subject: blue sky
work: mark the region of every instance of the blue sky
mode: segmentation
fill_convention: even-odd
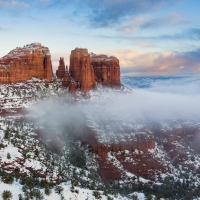
[[[70,51],[77,47],[88,48],[88,52],[103,53],[110,55],[114,55],[120,59],[120,62],[122,75],[144,76],[149,75],[175,75],[196,74],[200,73],[200,16],[199,12],[200,4],[200,0],[100,0],[4,0],[0,0],[0,57],[6,54],[15,47],[20,46],[34,42],[39,42],[49,47],[52,55],[53,67],[57,68],[59,57],[65,57],[66,64],[69,64],[69,59]]]

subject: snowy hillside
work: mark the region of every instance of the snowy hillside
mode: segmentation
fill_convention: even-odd
[[[85,94],[79,91],[73,94],[68,93],[67,89],[62,87],[58,79],[51,82],[34,79],[21,83],[0,86],[1,113],[0,124],[0,162],[1,168],[0,175],[1,179],[0,188],[0,194],[7,190],[11,191],[14,199],[18,199],[18,194],[22,194],[24,199],[36,198],[53,199],[96,199],[100,198],[105,199],[160,199],[164,198],[175,199],[197,199],[200,195],[200,179],[199,172],[200,166],[199,145],[200,115],[198,110],[200,98],[198,91],[198,78],[144,78],[122,77],[122,82],[130,88],[122,87],[115,90],[98,85],[97,89]],[[51,193],[48,197],[49,190]]]

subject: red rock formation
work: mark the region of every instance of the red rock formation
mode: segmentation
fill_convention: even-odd
[[[115,57],[113,56],[109,57],[106,55],[100,54],[102,55],[97,55],[92,53],[90,54],[91,60],[91,65],[92,65],[94,69],[95,77],[96,81],[104,85],[113,86],[119,86],[121,85],[120,80],[120,71],[119,60]]]
[[[109,86],[119,86],[121,85],[120,80],[120,71],[119,60],[115,57],[113,56],[109,57],[105,55],[88,54],[88,50],[86,49],[76,48],[75,50],[71,51],[70,60],[70,65],[69,74],[67,69],[65,75],[64,74],[64,60],[60,60],[60,64],[56,73],[58,78],[64,78],[62,85],[65,86],[69,87],[69,91],[74,91],[78,88],[82,89],[81,90],[81,91],[86,92],[95,87],[95,80],[99,83]],[[72,79],[76,82],[71,82],[71,78]]]
[[[70,76],[68,71],[68,67],[66,65],[66,69],[62,83],[62,86],[67,87],[71,86],[70,85]]]
[[[83,128],[82,130],[84,134],[84,138],[82,138],[86,143],[90,144],[94,151],[95,152],[102,158],[106,159],[109,151],[113,151],[114,152],[128,150],[132,151],[135,149],[137,149],[144,152],[145,153],[147,153],[149,149],[154,149],[155,145],[155,140],[153,135],[148,133],[139,133],[134,135],[131,139],[125,138],[122,140],[116,141],[110,144],[103,144],[103,143],[98,141],[98,133],[88,127],[84,132]]]
[[[165,167],[159,159],[154,157],[148,152],[146,153],[140,154],[137,153],[119,154],[116,156],[117,160],[121,163],[124,169],[125,170],[134,174],[136,174],[140,176],[144,176],[149,178],[151,177],[155,177],[157,174],[157,178],[162,173],[166,173],[166,171],[167,171]],[[130,163],[129,159],[133,160],[135,161]],[[130,158],[128,159],[126,158]]]
[[[56,72],[57,78],[61,79],[64,78],[65,72],[65,67],[64,58],[62,57],[60,57],[58,69]]]
[[[102,158],[98,159],[99,167],[99,171],[100,175],[103,180],[104,181],[117,180],[121,179],[122,175],[119,169],[111,163],[106,160],[107,159],[100,159]]]
[[[21,81],[29,80],[31,76],[32,76],[43,79],[51,80],[52,78],[52,71],[51,56],[48,48],[43,46],[39,43],[32,43],[21,48],[17,48],[8,53],[7,55],[1,58],[0,59],[0,83],[11,83]]]
[[[69,71],[70,75],[77,83],[78,87],[80,87],[81,91],[86,92],[95,87],[94,71],[90,63],[90,56],[87,49],[76,48],[75,50],[71,51],[70,60],[70,67]]]
[[[75,92],[78,88],[78,86],[76,82],[72,80],[70,82],[69,88],[69,92]]]

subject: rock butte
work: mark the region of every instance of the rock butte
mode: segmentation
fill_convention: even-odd
[[[95,75],[95,80],[98,82],[104,84],[102,85],[115,86],[119,86],[120,84],[120,71],[119,60],[115,57],[113,56],[109,57],[106,55],[100,54],[102,55],[97,55],[92,53],[90,54],[91,60],[91,65],[93,66]]]
[[[115,87],[119,87],[121,85],[120,80],[120,71],[119,60],[115,57],[113,56],[109,57],[106,55],[100,54],[102,55],[97,55],[93,53],[89,54],[87,49],[81,48],[75,48],[77,49],[71,51],[70,60],[70,65],[69,72],[67,67],[66,66],[66,70],[63,74],[64,68],[64,64],[63,66],[64,61],[63,58],[60,58],[60,64],[56,73],[58,78],[62,79],[64,81],[62,82],[63,86],[65,86],[69,87],[69,91],[73,91],[78,89],[78,87],[81,91],[86,92],[90,90],[91,89],[95,88],[96,84],[96,82],[101,84],[105,86]]]
[[[51,55],[48,48],[43,46],[39,43],[32,43],[21,48],[21,47],[15,49],[11,51],[5,56],[1,58],[0,59],[0,83],[13,83],[21,81],[29,80],[31,76],[32,76],[43,79],[51,80],[53,75],[52,68],[51,59]]]
[[[99,55],[92,53],[89,54],[87,49],[81,48],[77,48],[71,51],[70,60],[70,65],[69,72],[67,66],[65,67],[64,57],[60,58],[58,70],[56,72],[57,78],[62,79],[62,86],[69,87],[69,91],[74,91],[78,89],[84,92],[87,92],[92,89],[96,87],[96,83],[100,83],[105,86],[115,87],[119,87],[121,85],[120,80],[120,71],[119,60],[113,56],[109,57],[103,54]],[[23,47],[19,47],[11,51],[5,56],[0,59],[0,83],[12,83],[29,80],[31,76],[42,79],[52,80],[53,71],[52,73],[51,55],[48,48],[43,46],[39,43],[32,43]]]
[[[64,58],[60,57],[58,69],[56,72],[57,78],[61,79],[63,87],[68,87],[70,92],[77,91],[75,90],[79,89],[84,92],[87,92],[92,89],[96,88],[96,83],[100,83],[105,86],[114,87],[121,87],[120,78],[120,71],[119,60],[113,56],[109,57],[106,55],[97,55],[93,53],[89,54],[87,49],[81,48],[77,48],[71,51],[70,60],[70,67],[65,66]],[[20,48],[16,48],[0,59],[0,83],[12,83],[16,82],[29,80],[33,76],[39,78],[48,80],[52,80],[53,73],[52,71],[51,56],[48,48],[43,46],[39,43],[33,43]],[[93,133],[89,141],[89,143],[93,148],[102,158],[106,158],[109,150],[121,149],[125,148],[126,144],[114,144],[109,148],[93,139],[91,139],[95,134]],[[139,149],[146,150],[155,144],[151,141],[147,141],[143,138],[144,145],[140,144],[135,144]]]

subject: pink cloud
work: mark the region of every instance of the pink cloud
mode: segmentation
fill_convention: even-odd
[[[196,59],[192,57],[188,57],[189,52],[184,53],[164,52],[141,52],[134,50],[122,50],[118,51],[112,51],[108,53],[114,55],[120,60],[120,62],[122,75],[156,75],[171,75],[175,74],[194,73],[200,73],[200,58],[196,60]]]

